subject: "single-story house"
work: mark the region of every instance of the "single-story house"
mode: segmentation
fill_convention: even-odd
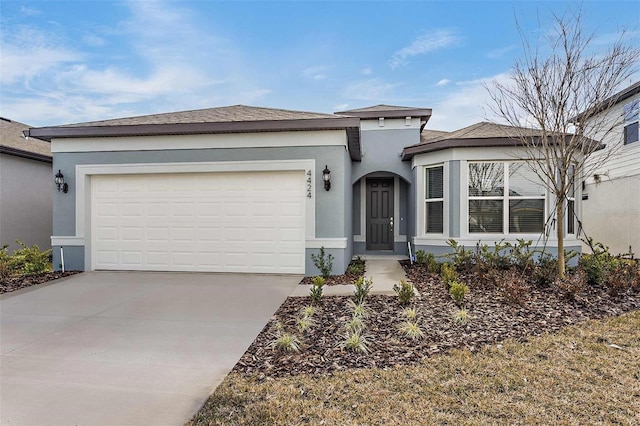
[[[522,154],[510,128],[483,122],[452,133],[426,130],[432,109],[383,105],[325,114],[237,105],[233,106],[31,129],[27,134],[51,141],[55,170],[61,170],[70,191],[54,193],[54,265],[58,265],[62,248],[67,269],[103,270],[199,271],[318,274],[310,256],[322,247],[334,257],[333,272],[342,274],[354,254],[408,254],[408,246],[440,254],[448,251],[447,240],[453,238],[466,245],[527,239],[552,251],[556,242],[552,227],[553,203],[550,195],[521,160]],[[570,223],[564,246],[579,250],[580,244]],[[581,214],[579,187],[571,208]]]
[[[607,123],[611,123],[612,129],[604,134],[597,134],[590,135],[606,144],[606,148],[601,152],[596,153],[588,159],[588,174],[585,178],[583,224],[586,234],[596,242],[600,242],[609,247],[611,252],[615,254],[633,251],[637,257],[640,252],[640,143],[639,131],[640,111],[640,80],[622,90],[600,104],[596,114],[591,114],[584,124],[588,130],[591,121],[603,120]],[[602,162],[604,155],[607,161]],[[604,130],[610,130],[608,125]]]
[[[52,223],[52,204],[53,192],[52,156],[49,142],[35,138],[25,138],[23,134],[30,126],[0,116],[0,247],[7,244],[10,253],[19,247],[17,239],[30,246],[34,244],[45,250],[51,247]]]

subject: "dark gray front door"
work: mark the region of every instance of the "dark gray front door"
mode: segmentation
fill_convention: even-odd
[[[385,178],[368,178],[366,188],[366,198],[367,202],[366,215],[366,226],[367,230],[366,239],[366,250],[393,250],[394,246],[393,228],[394,216],[394,183],[393,179]]]

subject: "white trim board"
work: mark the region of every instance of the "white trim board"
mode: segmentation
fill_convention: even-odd
[[[198,149],[247,148],[323,146],[349,146],[345,130],[325,130],[323,131],[303,131],[217,134],[209,135],[186,135],[146,136],[87,138],[75,138],[53,139],[51,143],[52,152],[86,152],[121,151],[179,150]]]
[[[315,160],[311,159],[303,159],[299,160],[261,161],[213,162],[177,163],[110,164],[76,165],[76,238],[83,238],[85,249],[85,268],[90,271],[91,233],[89,225],[91,214],[91,176],[96,175],[121,174],[202,173],[217,172],[284,171],[294,170],[311,171],[312,179],[316,179]],[[311,184],[311,198],[305,198],[305,230],[307,239],[315,239],[315,184]]]

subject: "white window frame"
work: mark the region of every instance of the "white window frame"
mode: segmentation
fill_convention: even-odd
[[[472,164],[489,163],[503,164],[503,196],[471,196],[467,190],[465,203],[466,205],[466,221],[465,219],[466,234],[470,236],[488,236],[493,235],[508,236],[526,236],[539,235],[544,232],[544,216],[543,219],[543,229],[538,233],[526,233],[510,232],[509,228],[510,222],[510,217],[509,200],[543,200],[544,204],[543,211],[546,217],[548,205],[546,188],[544,196],[513,196],[509,195],[510,181],[510,164],[517,163],[523,163],[526,167],[526,161],[510,160],[475,160],[466,162],[466,180],[465,185],[469,188],[469,172]],[[502,220],[502,232],[471,232],[469,229],[469,202],[473,200],[498,201],[502,201],[503,205]]]
[[[627,128],[635,124],[639,128],[637,132],[638,134],[640,131],[640,99],[636,99],[624,105],[623,110],[624,117],[623,136],[623,145],[628,145],[640,142],[640,133],[637,139],[629,141],[627,139]]]
[[[424,210],[423,219],[424,235],[440,235],[444,234],[445,230],[445,169],[444,164],[436,164],[424,167],[424,171],[423,180],[425,186],[423,193],[423,204]],[[426,181],[428,174],[428,169],[434,169],[437,168],[442,168],[442,198],[427,198],[428,186],[426,185]],[[427,204],[436,202],[442,202],[442,232],[429,232],[427,229],[427,211],[428,213]]]

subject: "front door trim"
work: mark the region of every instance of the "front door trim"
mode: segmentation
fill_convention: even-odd
[[[366,250],[394,250],[394,228],[398,226],[397,219],[394,215],[395,196],[394,195],[395,179],[391,177],[372,178],[366,178]]]

